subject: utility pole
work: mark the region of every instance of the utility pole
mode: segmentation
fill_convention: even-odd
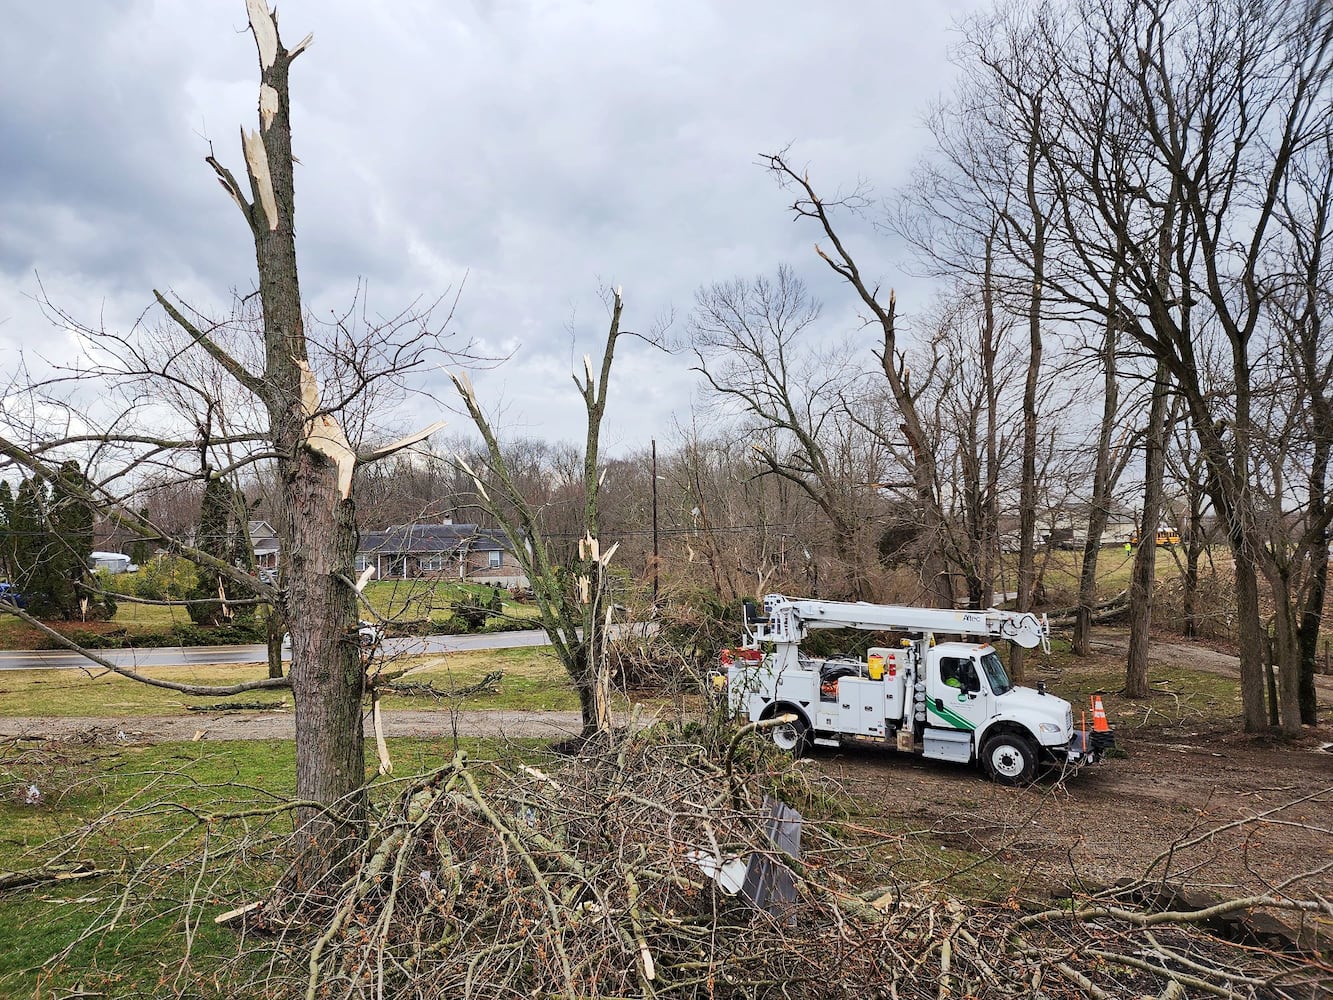
[[[652,526],[653,548],[653,600],[654,608],[657,608],[659,585],[659,566],[658,562],[659,550],[658,511],[658,488],[657,455],[655,438],[651,440],[652,451]]]

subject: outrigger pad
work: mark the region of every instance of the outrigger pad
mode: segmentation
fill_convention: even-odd
[[[741,892],[745,898],[758,908],[775,912],[796,900],[796,888],[791,870],[765,855],[757,853],[751,856]],[[768,814],[765,823],[765,832],[775,847],[792,858],[800,859],[801,814],[784,803],[765,797],[764,807]]]

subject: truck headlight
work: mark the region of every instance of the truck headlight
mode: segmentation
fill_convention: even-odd
[[[1061,728],[1059,725],[1052,723],[1041,723],[1039,727],[1040,732],[1045,733],[1057,734],[1061,732]]]

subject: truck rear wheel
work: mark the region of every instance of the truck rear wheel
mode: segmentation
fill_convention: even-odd
[[[780,724],[769,730],[770,737],[777,748],[800,758],[810,747],[810,726],[797,712],[787,712],[796,717],[793,721]],[[780,709],[775,715],[784,714]]]
[[[984,744],[981,754],[981,763],[988,776],[997,783],[1014,786],[1030,783],[1035,775],[1037,760],[1036,752],[1031,741],[1020,735],[1004,732],[991,737]]]

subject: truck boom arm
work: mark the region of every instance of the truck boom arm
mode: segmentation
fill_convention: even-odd
[[[933,632],[1006,639],[1026,648],[1040,646],[1049,650],[1049,623],[1045,615],[997,610],[967,611],[815,600],[798,600],[774,594],[764,597],[767,620],[751,624],[752,635],[757,641],[798,642],[810,631],[817,629],[850,628],[869,630],[900,630],[921,633]]]

